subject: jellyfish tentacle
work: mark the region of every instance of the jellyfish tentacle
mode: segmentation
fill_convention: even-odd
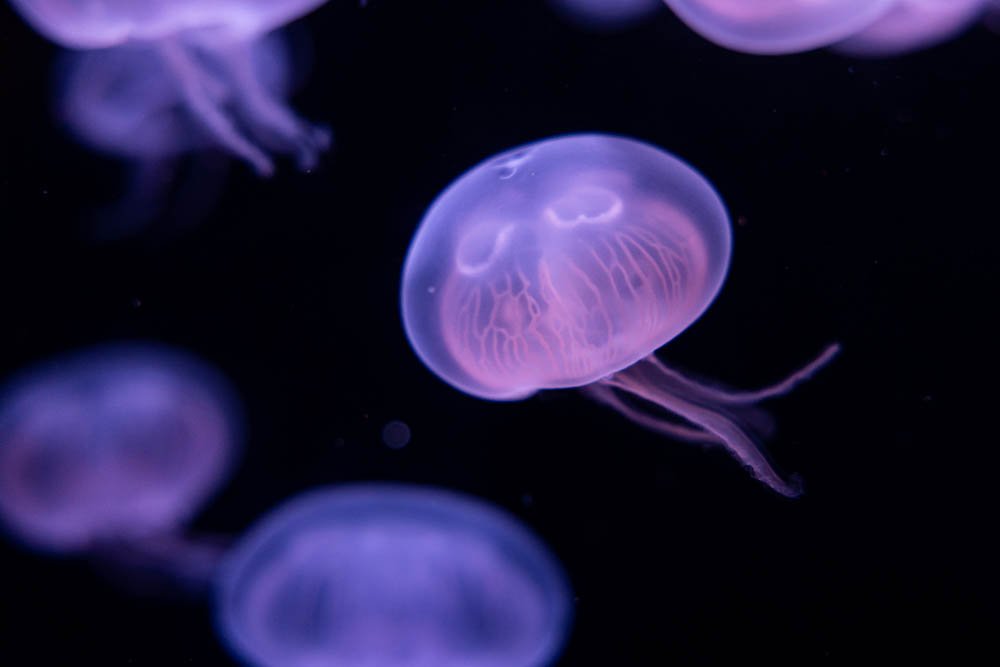
[[[289,145],[301,170],[312,170],[318,162],[320,153],[329,148],[332,140],[332,133],[327,127],[309,122],[299,117],[267,90],[253,71],[251,48],[249,44],[239,44],[232,47],[224,62],[234,80],[251,126],[271,135],[271,141],[277,142],[283,151]]]
[[[626,417],[631,421],[649,430],[672,437],[699,444],[712,445],[722,444],[719,438],[698,427],[685,426],[671,422],[663,418],[644,413],[619,398],[612,387],[601,383],[596,383],[585,387],[581,390],[591,399],[610,407]]]
[[[746,405],[787,394],[797,386],[808,380],[817,372],[827,365],[839,352],[841,347],[838,342],[829,345],[814,359],[777,382],[755,390],[727,390],[702,384],[666,366],[659,360],[651,357],[650,361],[658,366],[660,371],[674,379],[680,384],[708,400],[728,405]]]
[[[170,586],[173,591],[195,594],[208,593],[225,555],[231,549],[232,538],[216,535],[184,535],[171,531],[145,535],[140,538],[126,539],[119,537],[97,541],[92,545],[91,555],[97,564],[108,569],[119,578],[128,579],[130,574],[137,574],[150,583],[160,583]]]
[[[720,411],[718,406],[703,406],[681,397],[690,394],[685,383],[679,383],[676,377],[663,374],[664,366],[651,355],[632,366],[599,381],[607,386],[629,393],[659,406],[681,417],[712,435],[758,479],[780,494],[792,498],[802,495],[801,481],[794,474],[786,480],[775,470],[762,450],[741,427]],[[628,413],[624,413],[626,417],[632,418]]]
[[[261,176],[267,176],[273,173],[274,168],[271,160],[265,152],[239,133],[233,124],[218,107],[208,91],[200,84],[203,76],[199,67],[186,52],[185,48],[172,39],[167,39],[160,42],[160,51],[169,68],[173,71],[186,100],[195,117],[227,148],[252,165]]]

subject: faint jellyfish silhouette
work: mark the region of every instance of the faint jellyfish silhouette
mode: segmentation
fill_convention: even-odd
[[[195,222],[204,216],[224,183],[225,165],[200,155],[197,159],[182,160],[184,154],[216,145],[215,139],[190,111],[183,91],[154,44],[131,42],[115,48],[67,52],[57,65],[56,116],[78,141],[96,150],[130,161],[129,182],[124,198],[99,213],[97,236],[103,239],[119,237],[148,227],[157,217],[170,216],[172,230]],[[261,86],[276,99],[284,98],[290,90],[291,68],[285,37],[275,32],[248,46],[249,64]],[[236,118],[249,106],[238,102],[244,91],[226,87],[221,79],[211,94],[223,106],[233,109]]]
[[[12,0],[13,4],[36,30],[65,47],[80,49],[100,49],[138,45],[126,53],[136,56],[141,64],[125,65],[120,59],[104,63],[113,72],[133,80],[144,66],[150,70],[117,99],[123,117],[86,120],[103,138],[120,147],[121,141],[136,142],[135,152],[162,151],[168,138],[181,141],[175,151],[191,147],[186,137],[179,136],[176,125],[156,129],[153,122],[136,119],[142,111],[162,112],[164,105],[173,106],[179,97],[201,130],[192,141],[203,142],[205,137],[248,162],[263,176],[273,172],[273,164],[267,150],[294,153],[302,169],[311,169],[329,142],[329,131],[301,120],[258,77],[259,67],[254,67],[253,46],[265,34],[314,9],[326,0],[84,0],[68,3],[63,0]],[[139,92],[153,96],[151,103],[135,97]],[[115,97],[119,93],[105,90],[103,94]],[[175,113],[170,118],[179,123]]]
[[[665,0],[666,4],[689,26],[708,40],[732,50],[758,54],[784,54],[805,51],[833,44],[864,28],[890,8],[896,0]]]
[[[186,354],[160,345],[129,343],[102,346],[62,357],[23,372],[8,383],[0,398],[0,517],[12,535],[30,548],[53,553],[93,554],[120,544],[153,560],[204,553],[199,546],[185,545],[175,532],[203,505],[227,477],[235,458],[239,426],[236,405],[228,385],[212,370]]]
[[[543,544],[512,517],[480,500],[445,491],[406,485],[362,484],[305,493],[273,511],[240,540],[223,565],[217,583],[217,615],[220,631],[234,653],[256,667],[303,667],[321,665],[355,667],[540,667],[553,662],[567,634],[571,618],[571,595],[560,565]]]
[[[614,30],[629,27],[639,22],[657,11],[662,11],[662,0],[550,0],[551,4],[560,14],[565,16],[570,20],[587,28],[598,30]]]
[[[897,0],[896,4],[885,14],[869,26],[835,46],[835,50],[850,55],[866,57],[892,56],[933,46],[962,32],[983,16],[987,8],[987,0]]]
[[[767,398],[783,394],[830,360],[838,348],[832,345],[816,360],[777,385],[754,392],[731,392],[698,383],[669,369],[652,354],[694,322],[713,301],[725,277],[730,257],[730,227],[724,205],[706,180],[680,160],[652,146],[619,136],[587,134],[559,137],[530,144],[484,162],[463,175],[437,198],[419,226],[406,257],[401,290],[402,314],[408,339],[423,362],[446,382],[467,393],[490,400],[517,400],[547,388],[587,387],[587,392],[640,424],[685,439],[723,445],[759,479],[783,495],[799,494],[799,482],[783,480],[731,414]],[[680,416],[691,425],[681,426],[618,397],[614,392],[623,392]]]

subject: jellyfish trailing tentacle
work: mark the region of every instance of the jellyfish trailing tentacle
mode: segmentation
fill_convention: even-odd
[[[310,170],[316,167],[320,154],[329,148],[332,138],[329,128],[308,122],[295,114],[271,92],[266,89],[254,69],[253,49],[250,43],[238,43],[229,47],[222,58],[223,64],[232,78],[242,106],[242,114],[252,131],[260,135],[261,141],[280,151],[294,153],[299,169]]]
[[[726,413],[726,405],[745,405],[786,393],[827,364],[839,352],[839,344],[828,347],[815,359],[779,382],[759,390],[743,392],[731,392],[702,385],[670,369],[652,355],[634,365],[601,380],[596,391],[589,392],[591,396],[609,405],[637,424],[652,430],[695,442],[714,442],[723,446],[743,464],[753,476],[780,494],[789,497],[796,497],[802,494],[802,484],[797,476],[783,477],[775,470],[760,447],[738,422]],[[659,416],[646,413],[629,405],[613,394],[613,390],[621,391],[649,402],[690,422],[695,428],[679,426]]]
[[[588,397],[613,409],[626,417],[631,421],[649,430],[679,439],[695,443],[710,445],[719,445],[719,439],[700,428],[676,424],[658,415],[648,414],[624,401],[610,384],[594,383],[580,389]]]
[[[274,170],[273,162],[266,153],[240,133],[221,108],[217,99],[213,98],[206,83],[211,80],[183,46],[173,37],[161,41],[158,47],[167,65],[176,78],[183,95],[195,118],[223,145],[235,154],[247,161],[261,176],[270,176]]]
[[[773,384],[758,389],[742,391],[729,390],[700,383],[666,366],[658,359],[650,360],[660,366],[661,371],[689,389],[708,400],[728,405],[747,405],[787,394],[800,384],[808,380],[831,361],[840,352],[840,344],[834,343],[825,348],[822,353],[806,365]]]
[[[199,596],[211,592],[220,565],[231,548],[233,540],[229,536],[184,534],[178,531],[168,531],[163,533],[153,533],[138,539],[108,539],[94,543],[89,555],[94,565],[114,578],[118,582],[146,589],[169,590],[171,594],[185,596]]]

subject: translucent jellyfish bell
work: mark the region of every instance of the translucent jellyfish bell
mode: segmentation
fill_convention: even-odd
[[[13,0],[14,6],[41,33],[66,47],[82,49],[134,48],[99,60],[106,71],[94,85],[102,107],[94,111],[81,110],[76,114],[91,125],[85,134],[131,144],[130,151],[180,152],[210,136],[211,142],[244,159],[264,176],[274,171],[269,151],[293,153],[302,169],[311,169],[330,141],[329,131],[305,122],[291,111],[284,100],[260,80],[260,58],[254,59],[254,45],[267,33],[315,8],[325,0],[140,0]],[[177,113],[142,119],[142,111],[162,112],[165,105],[173,106],[182,101],[188,115],[201,129],[191,141],[172,123],[178,120]],[[107,79],[113,77],[130,88],[122,92],[107,89]],[[107,113],[113,109],[123,112],[119,119]],[[155,122],[165,122],[169,126],[158,129]],[[151,97],[148,101],[136,95],[140,92]]]
[[[403,485],[368,485],[332,488],[308,493],[275,510],[238,543],[224,564],[217,585],[218,626],[234,652],[255,667],[541,667],[554,661],[569,627],[572,599],[560,566],[544,545],[511,517],[481,501],[449,492]]]
[[[783,54],[805,51],[830,45],[864,28],[886,11],[896,0],[665,0],[666,4],[689,26],[708,40],[732,50],[758,54]]]
[[[837,348],[829,348],[819,359],[775,387],[748,393],[733,393],[695,383],[666,368],[652,353],[690,326],[713,301],[725,277],[730,257],[730,224],[723,204],[709,183],[686,164],[659,149],[628,138],[585,133],[540,141],[488,160],[466,173],[437,198],[419,226],[406,257],[401,290],[402,313],[408,339],[424,363],[445,381],[470,394],[492,400],[515,400],[549,388],[587,387],[590,394],[643,425],[687,439],[724,445],[760,479],[782,494],[796,495],[799,487],[782,479],[730,413],[786,391],[829,360]],[[625,392],[680,416],[693,426],[686,428],[632,406],[615,392]]]
[[[837,45],[836,50],[850,55],[872,57],[895,55],[929,47],[951,38],[969,27],[986,12],[988,0],[898,0],[891,10],[869,26]]]
[[[131,542],[170,534],[194,514],[227,477],[235,457],[238,423],[232,394],[222,379],[200,362],[176,350],[153,345],[125,344],[92,348],[25,371],[8,384],[0,396],[0,517],[14,536],[33,548],[54,552],[85,552],[109,543]]]
[[[188,31],[200,31],[228,41],[252,38],[282,26],[308,13],[323,4],[327,0],[11,0],[12,4],[36,30],[53,41],[70,48],[84,49],[112,47],[131,41],[157,41]]]

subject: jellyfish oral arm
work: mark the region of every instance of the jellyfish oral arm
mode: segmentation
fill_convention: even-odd
[[[787,394],[797,386],[806,381],[831,361],[840,352],[840,345],[835,343],[826,347],[822,353],[806,365],[774,384],[758,389],[746,391],[730,391],[699,383],[667,367],[657,359],[652,360],[659,366],[661,372],[669,376],[680,384],[708,400],[727,405],[747,405]]]
[[[230,73],[243,106],[247,122],[257,132],[261,133],[263,142],[272,145],[275,150],[294,153],[299,169],[310,170],[316,166],[320,154],[331,145],[331,134],[328,128],[311,124],[300,118],[263,86],[253,70],[250,44],[242,43],[232,47],[230,53],[225,54],[224,62]]]
[[[218,569],[230,547],[231,539],[218,536],[191,536],[171,533],[144,536],[140,539],[110,541],[93,545],[92,558],[127,578],[132,574],[140,574],[146,578],[154,578],[191,593],[206,593],[213,584]]]
[[[609,383],[596,383],[582,388],[583,392],[590,398],[615,410],[633,422],[649,430],[671,437],[695,443],[710,445],[717,445],[721,444],[719,439],[703,429],[673,423],[661,417],[646,413],[626,403],[616,392],[615,388]]]
[[[801,481],[795,475],[786,480],[776,472],[761,449],[744,429],[725,413],[725,406],[747,406],[767,398],[785,394],[827,364],[839,352],[839,344],[828,347],[814,360],[778,383],[758,390],[742,392],[731,392],[699,384],[668,368],[652,355],[628,368],[605,378],[586,390],[590,396],[608,405],[641,426],[667,435],[694,442],[721,444],[746,467],[753,476],[783,496],[796,497],[802,493]],[[646,413],[624,402],[614,391],[633,395],[681,417],[694,426],[688,427],[672,423],[661,416]]]
[[[273,163],[266,153],[242,135],[236,128],[209,93],[209,86],[205,82],[206,75],[181,44],[174,39],[164,39],[160,44],[160,51],[166,63],[174,75],[193,114],[216,139],[231,152],[245,160],[262,176],[268,176],[274,172]]]

